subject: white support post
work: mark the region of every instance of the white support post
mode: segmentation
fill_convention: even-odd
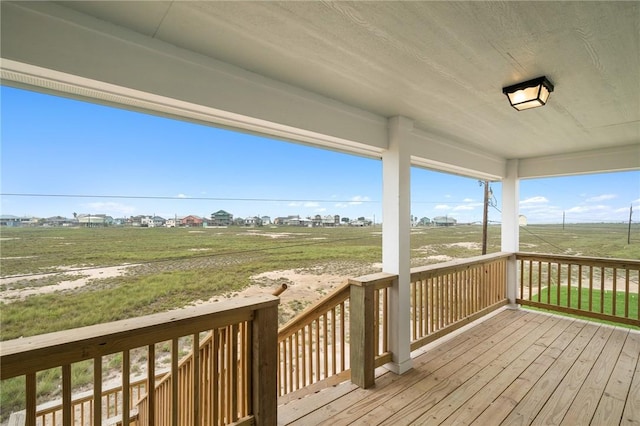
[[[383,154],[383,271],[389,273],[398,275],[398,279],[390,289],[389,304],[389,341],[394,360],[385,367],[397,374],[402,374],[412,368],[410,349],[410,204],[410,169],[411,165],[410,150],[410,133],[413,127],[412,121],[404,117],[394,117],[389,120],[389,148]]]
[[[519,251],[519,187],[518,168],[519,164],[518,160],[508,160],[506,167],[506,176],[502,183],[502,215],[501,238],[501,250],[505,252],[515,253]],[[507,296],[511,305],[516,306],[515,302],[517,295],[518,277],[517,272],[517,262],[514,254],[509,260],[507,264]]]

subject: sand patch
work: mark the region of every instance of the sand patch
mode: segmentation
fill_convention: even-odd
[[[305,234],[287,233],[286,232],[280,233],[265,233],[258,231],[248,231],[244,233],[239,233],[235,235],[242,236],[259,236],[268,237],[273,239],[290,238],[296,236],[304,235]]]
[[[60,272],[0,278],[0,287],[4,288],[0,291],[0,303],[9,303],[19,300],[23,300],[29,296],[79,288],[88,284],[93,280],[111,278],[124,275],[129,268],[137,265],[132,264],[109,267],[87,268],[59,267],[60,271],[64,271],[65,275],[70,275],[77,278],[63,281],[56,284],[44,286],[29,286],[16,289],[4,289],[14,283],[27,280],[32,281],[36,284],[38,279],[50,278],[59,274]]]

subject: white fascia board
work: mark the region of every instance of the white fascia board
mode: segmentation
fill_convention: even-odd
[[[193,120],[378,158],[387,147],[387,122],[385,118],[227,64],[162,42],[51,3],[14,3],[2,2],[0,35],[3,76],[6,83],[24,87],[43,88],[47,91],[65,93],[69,96],[96,100],[115,105]]]
[[[446,141],[419,129],[414,128],[411,132],[411,141],[412,165],[463,176],[492,181],[500,180],[506,176],[506,159],[450,141]]]
[[[518,177],[522,179],[572,175],[602,173],[640,170],[640,143],[631,145],[597,150],[585,151],[561,155],[519,159]]]

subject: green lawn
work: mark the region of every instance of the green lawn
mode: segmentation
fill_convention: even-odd
[[[557,286],[552,286],[549,288],[545,288],[539,293],[540,299],[537,294],[532,296],[532,301],[546,303],[549,296],[550,305],[589,311],[589,289],[573,287],[571,287],[570,295],[567,286],[561,286],[560,291],[560,299],[558,300]],[[616,309],[615,316],[620,317],[627,317],[633,319],[638,319],[638,294],[629,294],[629,299],[625,301],[625,293],[619,291],[615,293]],[[614,315],[613,310],[614,291],[604,290],[604,298],[600,289],[594,289],[591,294],[591,300],[592,312],[603,313],[609,315]],[[640,327],[628,326],[617,323],[589,318],[589,320],[637,329],[640,329]],[[625,315],[625,305],[628,310],[628,315]]]

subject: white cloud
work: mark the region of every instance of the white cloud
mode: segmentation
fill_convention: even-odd
[[[466,198],[462,201],[467,202],[473,202],[474,200],[470,198]]]
[[[610,210],[610,206],[599,205],[595,205],[597,206],[575,206],[565,211],[568,213],[581,213],[592,212],[597,211]]]
[[[325,212],[328,210],[325,208],[319,208],[315,210],[316,213],[320,213]]]
[[[586,201],[589,202],[599,202],[607,200],[609,200],[617,198],[617,194],[603,194],[598,196],[587,198]]]
[[[120,215],[131,215],[136,212],[136,208],[132,206],[114,202],[94,202],[86,205],[91,211],[97,214]]]
[[[455,206],[457,207],[453,208],[453,211],[473,210],[475,209],[475,207],[471,205],[461,205],[459,206]]]
[[[436,210],[449,210],[452,208],[448,205],[442,204],[438,205],[437,205],[433,208]]]
[[[177,198],[190,198],[186,195],[181,193],[177,195]]]
[[[534,196],[536,197],[531,197],[527,199],[523,200],[520,201],[520,205],[534,204],[547,203],[550,201],[545,197],[543,196]]]
[[[317,202],[305,202],[304,205],[304,207],[308,208],[312,208],[319,207],[319,203]]]
[[[355,205],[359,205],[363,203],[364,202],[370,201],[370,198],[366,196],[354,196],[353,198],[352,196],[350,203],[348,204]]]

